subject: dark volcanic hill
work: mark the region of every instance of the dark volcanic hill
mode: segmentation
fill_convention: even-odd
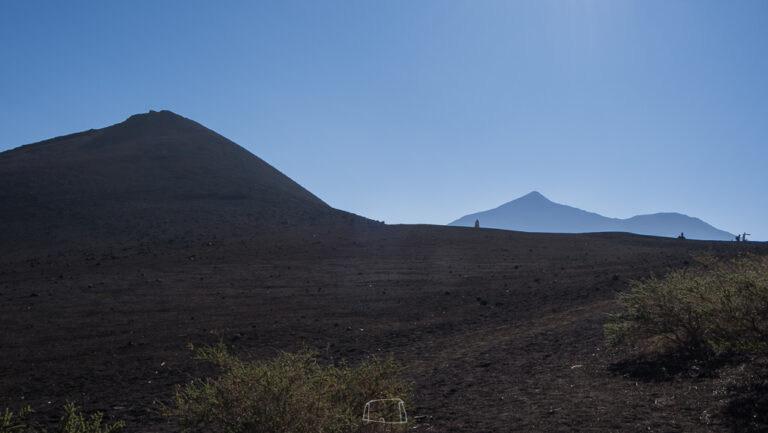
[[[504,204],[494,209],[464,216],[449,224],[453,226],[473,226],[478,218],[482,227],[531,232],[568,233],[609,232],[626,232],[645,235],[669,237],[677,237],[682,231],[687,238],[709,240],[734,240],[734,235],[716,228],[699,219],[676,213],[660,213],[636,216],[626,219],[610,218],[573,207],[552,202],[539,193],[534,191],[522,197]]]
[[[0,239],[13,245],[87,245],[95,241],[133,240],[165,238],[192,237],[201,233],[207,235],[238,235],[279,228],[364,219],[333,209],[311,193],[265,162],[233,142],[193,121],[168,111],[134,115],[123,122],[103,129],[91,130],[23,146],[0,154]]]

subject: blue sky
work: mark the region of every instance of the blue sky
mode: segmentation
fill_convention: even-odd
[[[54,136],[109,125],[150,109],[169,109],[204,124],[249,149],[335,207],[391,223],[447,223],[463,215],[492,208],[535,189],[556,201],[614,217],[674,210],[697,217],[730,232],[752,232],[754,240],[768,240],[766,187],[768,178],[768,1],[647,0],[639,1],[459,1],[441,0],[225,2],[195,1],[76,2],[9,0],[0,2],[0,151]]]

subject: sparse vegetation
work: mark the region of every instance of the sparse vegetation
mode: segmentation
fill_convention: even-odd
[[[56,433],[114,433],[123,428],[125,424],[121,421],[111,424],[103,424],[103,413],[97,412],[87,417],[81,411],[74,403],[67,403],[64,408],[65,412],[56,430]],[[28,419],[33,410],[28,406],[15,413],[6,408],[0,418],[0,433],[48,433],[48,429],[42,428],[42,429],[30,424]]]
[[[710,350],[718,352],[768,353],[768,257],[743,257],[726,262],[720,262],[711,258],[701,260],[702,267],[674,270],[662,278],[652,277],[646,280],[632,282],[629,292],[619,295],[624,311],[614,316],[604,329],[608,343],[614,345],[630,345],[644,349],[689,351]]]
[[[118,431],[126,425],[121,420],[113,424],[103,424],[103,412],[97,412],[86,417],[78,407],[73,403],[68,403],[65,407],[65,413],[59,425],[58,433],[113,433]]]
[[[28,406],[23,408],[17,413],[15,413],[6,407],[0,417],[0,433],[9,433],[24,432],[26,427],[26,419],[31,412],[31,408]]]
[[[294,353],[282,353],[273,359],[265,361],[245,361],[232,356],[223,345],[200,349],[197,359],[212,362],[222,369],[219,378],[197,379],[178,389],[171,404],[164,408],[165,414],[176,422],[182,432],[271,433],[285,432],[296,433],[345,433],[361,431],[361,420],[364,404],[371,399],[399,397],[408,398],[412,387],[396,379],[403,369],[390,359],[384,360],[372,358],[353,368],[343,361],[337,365],[320,366],[315,352],[304,350]]]

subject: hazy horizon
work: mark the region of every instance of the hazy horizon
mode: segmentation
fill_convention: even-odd
[[[490,209],[535,190],[555,202],[616,218],[660,212],[680,212],[732,233],[751,232],[751,240],[768,240],[764,219],[768,205],[761,197],[768,178],[764,160],[768,160],[768,58],[759,54],[767,37],[768,3],[757,1],[734,3],[701,1],[661,2],[416,2],[397,1],[378,4],[344,2],[288,2],[243,5],[135,2],[130,4],[17,2],[0,4],[0,53],[6,66],[0,74],[0,151],[49,138],[117,123],[138,112],[168,109],[205,125],[248,149],[334,207],[390,223],[447,223],[463,215]]]
[[[661,213],[636,215],[627,219],[619,219],[591,212],[587,209],[581,209],[552,202],[537,190],[492,209],[484,210],[465,215],[448,224],[454,226],[473,227],[476,223],[481,227],[530,232],[553,233],[627,232],[636,234],[677,238],[682,233],[687,239],[733,241],[736,235],[718,229],[695,217],[677,213]]]

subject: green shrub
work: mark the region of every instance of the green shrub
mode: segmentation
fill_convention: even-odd
[[[58,427],[58,433],[114,433],[126,426],[123,421],[119,421],[113,424],[107,424],[102,426],[103,418],[103,412],[97,412],[86,417],[74,403],[68,403],[65,407],[65,413]]]
[[[652,277],[643,281],[635,281],[631,283],[629,292],[620,294],[619,298],[624,311],[611,317],[604,329],[608,343],[612,345],[635,345],[646,349],[691,351],[702,350],[749,352],[768,352],[768,258],[747,257],[725,262],[719,262],[712,259],[703,260],[700,268],[675,270],[661,278]]]
[[[229,354],[223,345],[201,349],[198,353],[197,359],[212,362],[221,368],[221,375],[217,378],[197,379],[178,389],[171,404],[164,408],[165,414],[176,422],[182,432],[264,433],[328,433],[360,431],[363,407],[368,400],[382,398],[407,398],[411,392],[411,387],[396,379],[403,369],[391,360],[370,359],[353,368],[344,362],[337,365],[321,366],[314,351],[304,350],[294,353],[282,353],[269,361],[243,361]]]
[[[78,407],[73,403],[67,403],[64,408],[65,413],[60,422],[56,431],[58,433],[114,433],[124,427],[124,422],[120,421],[110,425],[109,424],[102,426],[103,419],[103,415],[100,411],[86,418]],[[27,406],[15,414],[6,408],[0,418],[0,433],[49,433],[46,429],[38,429],[37,427],[29,425],[27,419],[32,412],[31,408]]]
[[[20,410],[18,414],[15,413],[6,408],[0,416],[0,433],[11,433],[24,432],[26,428],[26,419],[31,412],[31,408],[28,406]]]

